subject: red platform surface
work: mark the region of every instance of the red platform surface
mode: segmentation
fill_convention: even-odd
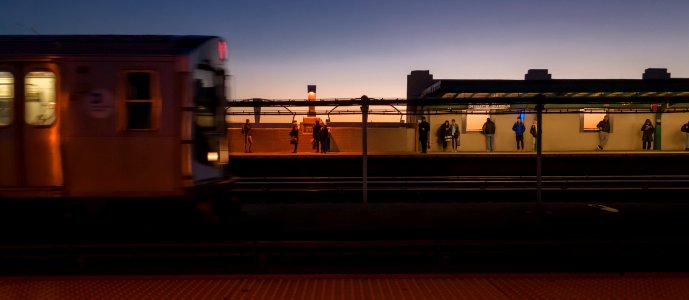
[[[483,275],[283,275],[177,276],[31,277],[0,278],[0,299],[6,299],[689,299],[689,274],[589,274]]]

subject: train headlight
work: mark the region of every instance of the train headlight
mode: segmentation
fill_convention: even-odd
[[[208,152],[207,155],[207,160],[210,162],[217,162],[219,159],[219,153],[217,152]]]

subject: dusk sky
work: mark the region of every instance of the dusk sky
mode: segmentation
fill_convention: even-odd
[[[646,67],[667,67],[674,77],[689,77],[689,0],[573,0],[393,1],[364,0],[328,1],[306,1],[224,0],[220,1],[130,0],[107,1],[79,0],[61,1],[5,0],[0,11],[0,34],[140,34],[219,35],[229,40],[233,98],[306,98],[306,84],[318,84],[318,98],[349,98],[365,94],[371,97],[406,97],[406,75],[413,70],[429,70],[438,78],[523,79],[523,75],[529,68],[548,68],[555,78],[639,78]]]

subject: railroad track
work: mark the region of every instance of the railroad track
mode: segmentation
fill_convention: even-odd
[[[537,180],[536,176],[420,176],[416,177],[367,177],[367,189],[374,190],[465,190],[507,189],[524,190],[537,190]],[[587,189],[619,189],[628,190],[651,189],[689,189],[689,175],[658,175],[640,176],[542,176],[542,188],[548,190]],[[238,177],[230,183],[231,190],[239,192],[262,191],[355,191],[363,189],[363,182],[361,177]]]

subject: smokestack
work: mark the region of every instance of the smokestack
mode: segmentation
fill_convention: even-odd
[[[525,73],[525,80],[551,80],[551,74],[548,73],[548,69],[529,69],[527,73],[526,75]]]

